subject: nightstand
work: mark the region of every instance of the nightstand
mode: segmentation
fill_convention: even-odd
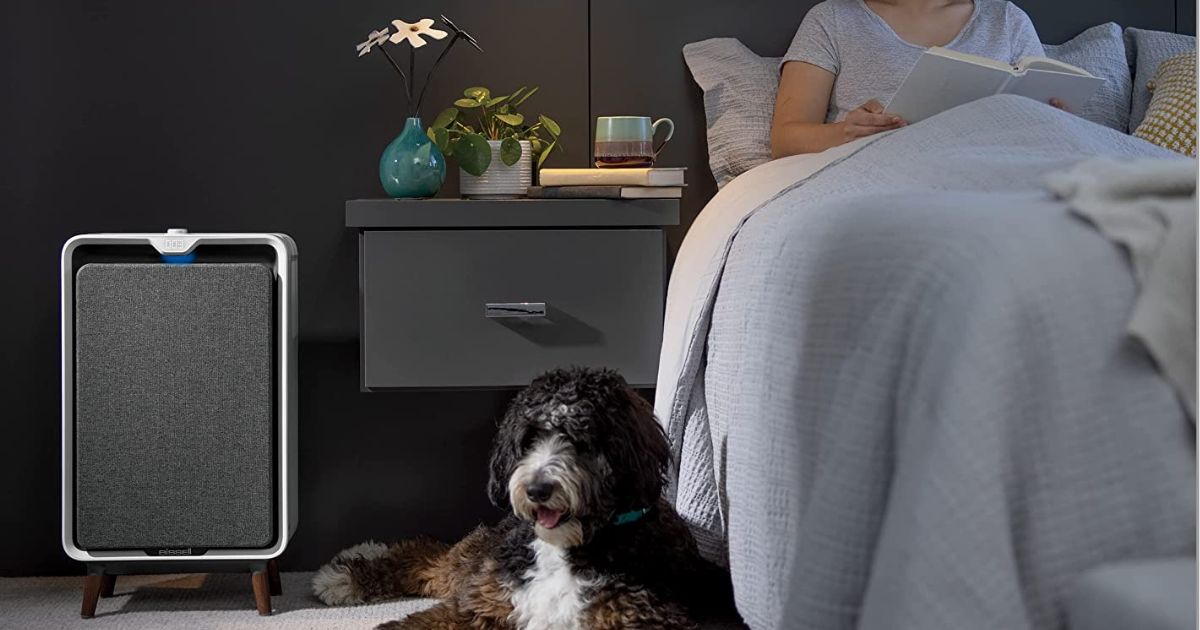
[[[616,368],[633,387],[652,387],[656,379],[668,267],[663,227],[679,224],[679,200],[533,199],[482,201],[449,199],[385,200],[346,201],[346,226],[359,231],[361,386],[365,391],[404,388],[495,388],[524,386],[544,370],[575,365]]]

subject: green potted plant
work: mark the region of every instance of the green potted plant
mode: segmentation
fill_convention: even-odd
[[[460,190],[463,196],[473,198],[506,198],[526,195],[532,182],[535,156],[538,169],[554,149],[560,148],[559,137],[562,130],[556,121],[544,115],[528,118],[518,110],[539,89],[535,88],[521,87],[511,94],[494,96],[487,87],[472,87],[464,90],[462,97],[436,117],[427,133],[441,151],[458,162],[461,171]]]

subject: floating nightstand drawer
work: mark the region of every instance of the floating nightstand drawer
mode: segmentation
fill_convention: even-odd
[[[368,230],[361,233],[362,349],[362,382],[366,389],[522,386],[548,368],[571,365],[605,366],[617,369],[631,384],[649,385],[655,382],[664,304],[665,246],[661,229],[462,229],[458,230]]]

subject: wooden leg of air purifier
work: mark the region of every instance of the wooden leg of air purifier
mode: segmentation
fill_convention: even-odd
[[[273,596],[279,596],[282,594],[281,579],[276,559],[268,560],[267,566],[270,588],[270,594]]]
[[[87,575],[85,578],[83,598],[81,609],[81,617],[87,619],[93,618],[99,597],[103,589],[103,583],[105,576],[101,575]]]
[[[101,583],[100,597],[105,598],[113,597],[114,593],[116,577],[115,575],[103,575]]]
[[[250,565],[252,582],[256,608],[260,615],[272,615],[271,597],[281,595],[281,583],[277,564],[274,559],[264,563],[254,563]],[[99,597],[113,597],[117,575],[106,573],[114,568],[101,565],[89,565],[89,573],[85,578],[81,611],[81,617],[87,619],[94,618]],[[117,567],[114,571],[124,574],[121,567]],[[244,564],[239,570],[245,570]]]
[[[264,567],[263,569],[255,570],[252,574],[252,583],[257,610],[260,615],[270,615],[272,610],[271,605],[271,594],[270,579],[268,575],[268,570]]]

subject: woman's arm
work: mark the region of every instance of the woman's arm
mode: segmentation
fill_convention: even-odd
[[[816,153],[852,140],[902,126],[904,122],[898,117],[886,113],[878,101],[872,100],[846,115],[844,120],[831,123],[824,123],[835,79],[834,74],[815,65],[800,61],[791,61],[783,64],[771,132],[772,157],[777,158],[806,153]]]

